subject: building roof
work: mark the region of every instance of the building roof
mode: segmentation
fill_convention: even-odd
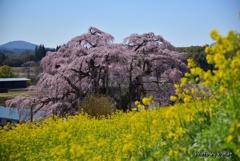
[[[30,110],[26,109],[25,109],[9,108],[4,106],[0,106],[0,118],[10,119],[15,120],[28,120],[30,115]],[[39,117],[44,115],[44,112],[40,111],[39,111],[35,114],[34,114],[33,118],[35,119]]]
[[[27,81],[31,79],[23,78],[0,78],[0,82],[4,82],[15,81]]]

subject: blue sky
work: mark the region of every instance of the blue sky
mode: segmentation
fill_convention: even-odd
[[[11,41],[18,40],[22,40],[36,44],[43,44],[47,47],[55,47],[64,44],[76,36],[86,33],[89,27],[93,26],[114,36],[116,43],[121,43],[124,38],[134,33],[140,34],[150,32],[163,36],[165,40],[171,42],[174,46],[179,47],[210,44],[213,42],[209,36],[209,32],[213,29],[220,31],[221,35],[225,35],[231,29],[240,32],[240,19],[238,14],[240,11],[240,0],[150,0],[92,0],[90,1],[84,0],[0,0],[0,45]]]

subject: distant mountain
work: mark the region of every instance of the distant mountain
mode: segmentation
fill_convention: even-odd
[[[34,50],[37,45],[36,44],[28,43],[30,42],[20,41],[12,41],[5,44],[1,45],[0,44],[0,49],[14,49],[29,50]]]

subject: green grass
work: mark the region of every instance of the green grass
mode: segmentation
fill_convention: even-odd
[[[10,91],[7,93],[0,93],[0,106],[1,106],[5,105],[5,101],[13,98],[20,95],[30,95],[34,93],[34,91]]]

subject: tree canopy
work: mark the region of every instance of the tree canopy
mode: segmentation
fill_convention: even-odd
[[[81,105],[80,103],[87,95],[94,94],[103,94],[108,95],[115,100],[117,108],[125,110],[131,110],[131,103],[136,100],[139,100],[145,96],[152,95],[154,100],[162,104],[166,104],[170,103],[169,97],[175,93],[173,84],[178,82],[181,76],[189,70],[186,64],[182,61],[185,57],[186,53],[179,53],[175,51],[175,47],[161,36],[153,33],[146,33],[141,35],[133,34],[123,40],[125,41],[120,44],[113,43],[114,37],[94,27],[90,27],[87,33],[81,35],[74,38],[56,51],[52,52],[48,51],[45,57],[41,60],[40,64],[44,71],[39,76],[39,80],[36,86],[30,87],[36,90],[36,95],[30,96],[19,96],[6,102],[9,107],[18,105],[19,108],[25,108],[30,106],[34,106],[36,110],[43,110],[47,112],[47,117],[52,114],[56,114],[62,116],[68,113],[74,114]]]
[[[180,52],[184,52],[187,53],[186,59],[184,61],[186,64],[187,60],[188,59],[193,59],[197,66],[198,66],[204,70],[204,71],[211,70],[215,67],[214,66],[210,64],[207,63],[206,57],[205,48],[209,46],[210,45],[206,45],[202,46],[196,46],[186,47],[182,47],[176,48],[176,51]]]
[[[18,77],[18,75],[12,71],[10,67],[5,65],[4,66],[0,66],[0,78],[14,78]]]
[[[2,63],[3,63],[6,58],[7,60],[7,56],[0,51],[0,65],[2,65]]]
[[[0,50],[0,65],[7,65],[13,67],[19,67],[26,62],[31,61],[37,62],[41,61],[41,59],[45,56],[48,51],[57,51],[60,47],[61,46],[57,46],[56,49],[52,48],[45,48],[44,45],[40,44],[39,46],[36,46],[35,51],[29,50],[27,50],[19,54],[13,53],[9,55],[8,54],[5,50]]]

